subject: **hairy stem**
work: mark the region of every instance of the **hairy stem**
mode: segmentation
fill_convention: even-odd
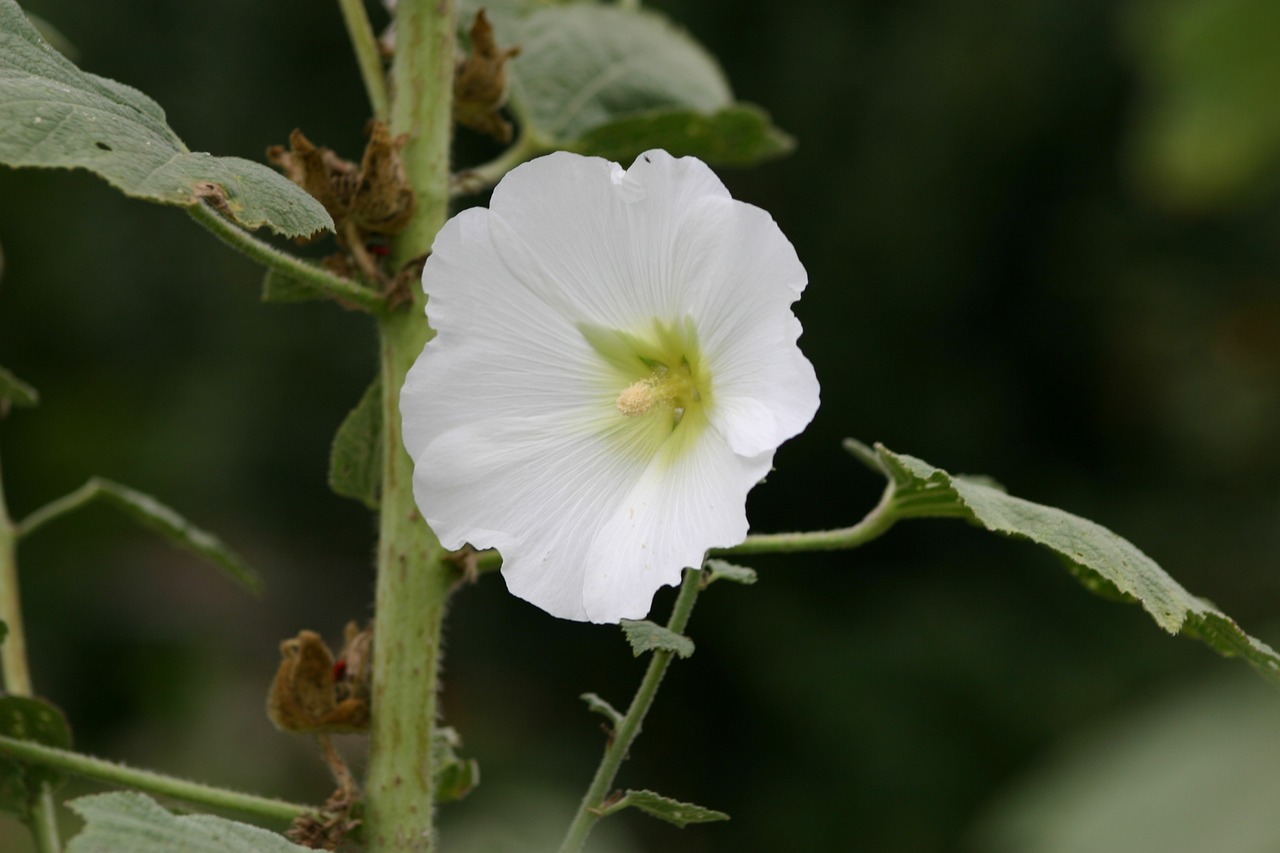
[[[26,651],[25,636],[22,616],[16,555],[16,529],[9,516],[3,493],[2,476],[0,476],[0,618],[7,626],[7,633],[0,648],[0,668],[3,674],[3,685],[6,692],[14,696],[31,696],[33,692]],[[35,794],[31,807],[30,827],[39,853],[58,853],[62,845],[57,831],[56,808],[49,787],[43,784]]]
[[[436,849],[434,819],[435,783],[432,745],[436,730],[438,678],[441,661],[441,637],[447,597],[454,578],[453,569],[442,561],[441,545],[416,510],[412,486],[413,465],[403,446],[398,399],[405,375],[431,336],[421,290],[413,287],[409,309],[378,315],[381,355],[383,473],[377,570],[370,763],[365,786],[367,850],[371,853],[390,851],[430,851]],[[414,217],[392,246],[392,263],[397,268],[428,251],[447,214],[456,6],[453,0],[400,0],[396,11],[397,49],[392,68],[391,132],[410,136],[402,154],[405,172],[418,200]]]
[[[172,777],[152,771],[138,769],[102,759],[29,741],[0,736],[0,754],[31,764],[50,768],[83,777],[219,809],[225,809],[246,816],[274,822],[290,822],[299,816],[316,809],[308,806],[234,791]]]
[[[381,54],[374,32],[362,0],[339,0],[339,4],[370,103],[374,118],[380,121],[386,121],[390,110],[389,101]]]
[[[384,299],[379,293],[354,281],[340,277],[269,245],[223,217],[204,204],[197,204],[187,209],[192,218],[229,246],[261,264],[287,277],[309,285],[322,293],[371,313],[379,311],[384,305]]]
[[[641,728],[674,653],[665,649],[654,652],[647,670],[627,712],[618,723],[606,748],[600,764],[559,849],[560,853],[576,853],[581,850],[594,825],[602,817],[600,813],[618,772]],[[679,635],[685,628],[701,587],[702,570],[687,569],[678,597],[667,625],[668,629]]]

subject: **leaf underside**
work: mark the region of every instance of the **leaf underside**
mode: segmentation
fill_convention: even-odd
[[[202,814],[177,816],[169,812],[148,796],[134,792],[113,792],[82,797],[68,801],[67,805],[85,820],[85,828],[66,846],[67,853],[175,853],[304,853],[310,849],[293,844],[281,836],[261,828],[215,816]]]
[[[512,99],[520,116],[539,139],[582,154],[605,157],[627,165],[646,149],[663,148],[677,156],[693,155],[718,166],[748,166],[790,152],[794,141],[773,125],[767,113],[754,105],[737,103],[718,61],[699,43],[661,14],[592,3],[543,4],[526,2],[488,4],[501,42],[520,45],[521,53],[510,65]]]
[[[267,166],[244,159],[190,151],[170,127],[160,106],[141,92],[117,82],[84,72],[46,43],[13,0],[0,0],[0,164],[18,167],[82,168],[93,172],[127,195],[160,203],[191,207],[205,200],[246,228],[268,227],[285,236],[298,237],[333,228],[332,220],[320,204],[303,190]]]

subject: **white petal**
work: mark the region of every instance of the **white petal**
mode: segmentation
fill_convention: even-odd
[[[503,555],[503,574],[511,591],[558,617],[581,620],[589,618],[583,602],[584,575],[590,568],[587,552],[598,531],[601,519],[621,504],[640,477],[646,462],[634,454],[621,453],[597,425],[579,415],[567,414],[479,421],[440,436],[415,459],[415,495],[426,518],[446,547],[455,548],[469,540],[476,548],[496,547]]]
[[[587,615],[593,622],[615,622],[622,618],[643,618],[649,611],[654,593],[660,586],[678,584],[683,568],[700,566],[708,548],[740,544],[749,530],[745,512],[746,493],[770,470],[773,451],[748,459],[733,453],[714,431],[709,430],[674,464],[656,458],[598,534],[589,551],[584,600]]]
[[[688,313],[691,282],[696,284],[703,253],[684,249],[698,234],[684,226],[686,214],[706,201],[733,204],[724,187],[706,165],[693,158],[676,159],[658,150],[642,155],[627,172],[604,160],[559,153],[527,163],[509,173],[495,191],[491,205],[497,248],[511,268],[520,270],[529,286],[559,300],[565,313],[611,328],[628,330],[657,317],[669,322]]]

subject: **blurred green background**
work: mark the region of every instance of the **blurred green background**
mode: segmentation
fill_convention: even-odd
[[[777,470],[749,501],[754,530],[846,525],[872,505],[882,485],[839,450],[847,434],[919,456],[953,471],[990,473],[1019,495],[1066,508],[1116,529],[1264,640],[1280,640],[1280,16],[1272,0],[981,0],[669,2],[663,7],[720,57],[740,98],[762,104],[800,143],[793,156],[752,171],[721,172],[735,196],[771,211],[809,269],[801,343],[822,380],[823,405],[812,427],[777,454]],[[1165,637],[1139,610],[1091,598],[1045,553],[946,521],[906,523],[860,552],[758,561],[755,588],[716,586],[693,615],[697,655],[675,666],[620,782],[726,810],[732,822],[681,831],[628,812],[595,837],[599,851],[1259,851],[1279,849],[1280,696],[1193,642]],[[212,782],[319,802],[331,788],[309,742],[274,732],[262,709],[281,639],[309,627],[338,643],[343,622],[371,615],[373,522],[365,508],[326,491],[327,444],[375,370],[371,326],[332,304],[260,305],[257,270],[175,211],[125,199],[88,174],[0,170],[0,363],[40,389],[41,407],[11,415],[0,428],[9,507],[18,517],[98,473],[154,494],[219,534],[265,573],[269,594],[261,603],[106,509],[91,509],[37,533],[20,552],[36,689],[66,710],[83,750]],[[294,129],[356,158],[367,109],[335,3],[248,0],[27,0],[78,49],[80,66],[153,95],[190,148],[257,159]],[[448,628],[444,712],[483,767],[482,787],[445,813],[446,850],[538,852],[564,827],[593,769],[604,736],[576,696],[588,689],[623,705],[642,672],[616,628],[558,622],[507,594],[496,576],[457,596]],[[485,141],[461,134],[459,166],[493,155]],[[27,849],[16,824],[0,818],[0,850]],[[1206,846],[1187,827],[1227,827]]]

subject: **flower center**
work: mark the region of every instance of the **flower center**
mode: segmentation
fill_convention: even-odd
[[[620,393],[616,401],[617,410],[630,418],[645,415],[659,407],[671,409],[674,425],[678,425],[690,404],[701,402],[701,395],[693,379],[688,361],[682,358],[680,362],[674,369],[658,362],[654,364],[652,374],[631,384]]]

